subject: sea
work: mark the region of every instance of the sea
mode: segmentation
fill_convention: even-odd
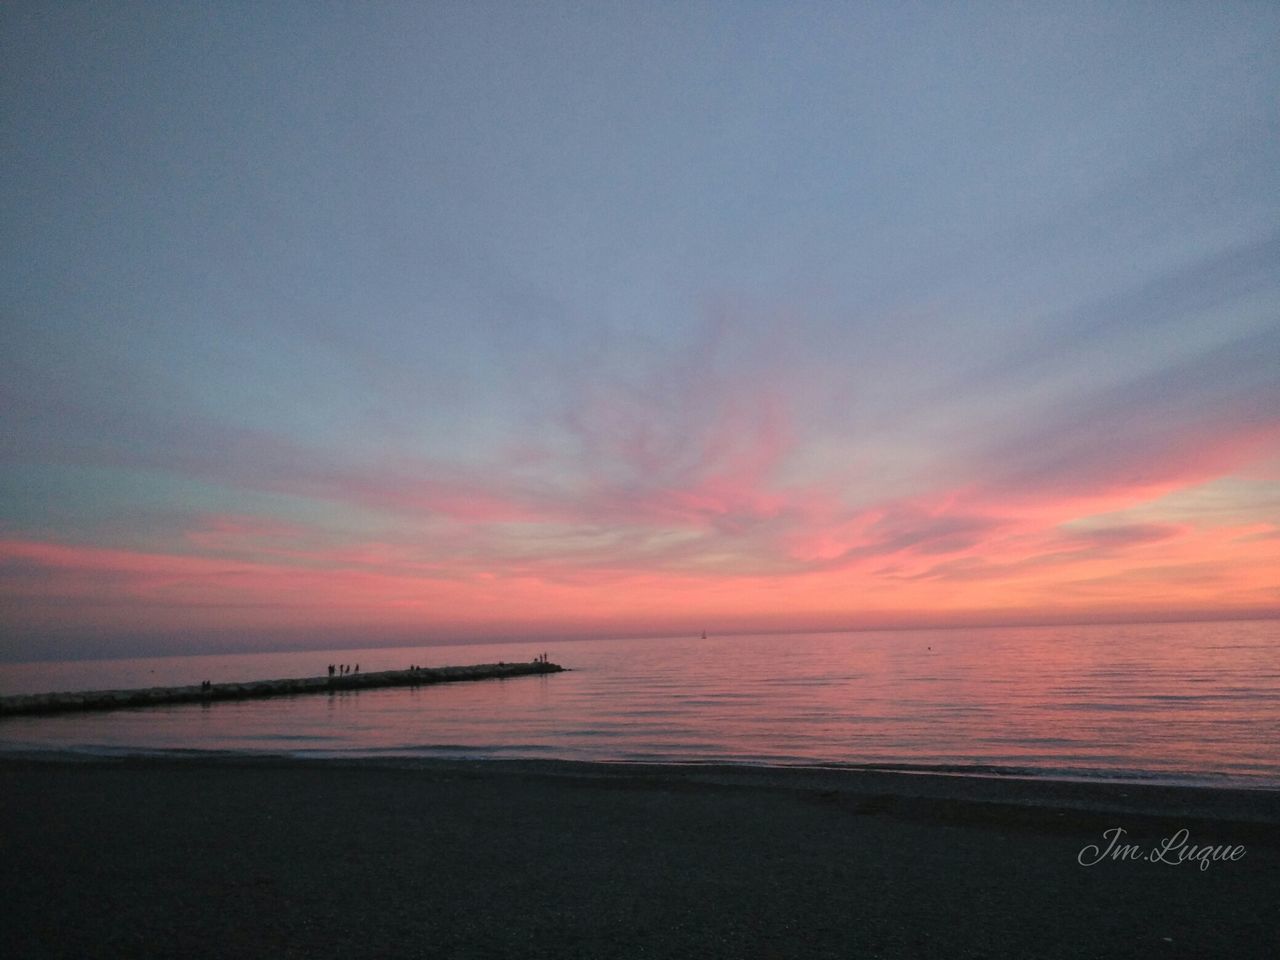
[[[0,695],[73,690],[112,689],[325,675],[329,663],[359,664],[362,671],[530,660],[544,652],[568,672],[510,679],[0,720],[0,752],[45,755],[137,755],[246,754],[328,758],[550,758],[587,761],[788,765],[893,769],[961,774],[1280,788],[1280,621],[985,628],[549,641],[0,664]]]

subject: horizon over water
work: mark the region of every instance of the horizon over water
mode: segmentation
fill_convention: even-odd
[[[520,642],[36,663],[0,663],[0,694],[124,688],[323,675],[329,662],[359,663],[363,671],[529,659],[545,650],[570,673],[516,679],[0,720],[0,752],[68,752],[116,755],[204,751],[325,757],[460,757],[869,766],[1066,778],[1109,778],[1280,787],[1280,631],[1274,621],[1210,622],[1034,627],[959,628],[832,633]]]

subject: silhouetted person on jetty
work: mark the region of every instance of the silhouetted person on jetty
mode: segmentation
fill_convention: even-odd
[[[328,674],[331,679],[335,673],[335,667],[332,663],[328,667]]]
[[[354,668],[354,673],[358,673],[359,671],[359,664],[357,663]]]

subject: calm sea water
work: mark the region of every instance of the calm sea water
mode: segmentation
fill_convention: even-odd
[[[0,750],[107,752],[244,751],[328,757],[391,756],[543,757],[617,761],[886,765],[1073,777],[1107,777],[1280,786],[1280,622],[977,629],[445,646],[58,663],[0,664],[0,693],[113,688],[319,675],[330,662],[360,663],[361,671],[529,659],[544,648],[571,673],[495,681],[0,721]]]

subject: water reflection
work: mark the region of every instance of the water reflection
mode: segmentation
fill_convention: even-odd
[[[1037,628],[567,642],[553,647],[553,659],[573,668],[571,673],[496,681],[86,715],[6,720],[0,727],[0,747],[264,750],[319,754],[553,756],[574,759],[845,763],[992,766],[1062,773],[1149,773],[1178,779],[1220,773],[1280,785],[1280,679],[1276,623],[1240,623]],[[364,670],[530,659],[536,651],[529,643],[185,658],[0,667],[4,693],[317,675],[329,661],[360,661]]]

